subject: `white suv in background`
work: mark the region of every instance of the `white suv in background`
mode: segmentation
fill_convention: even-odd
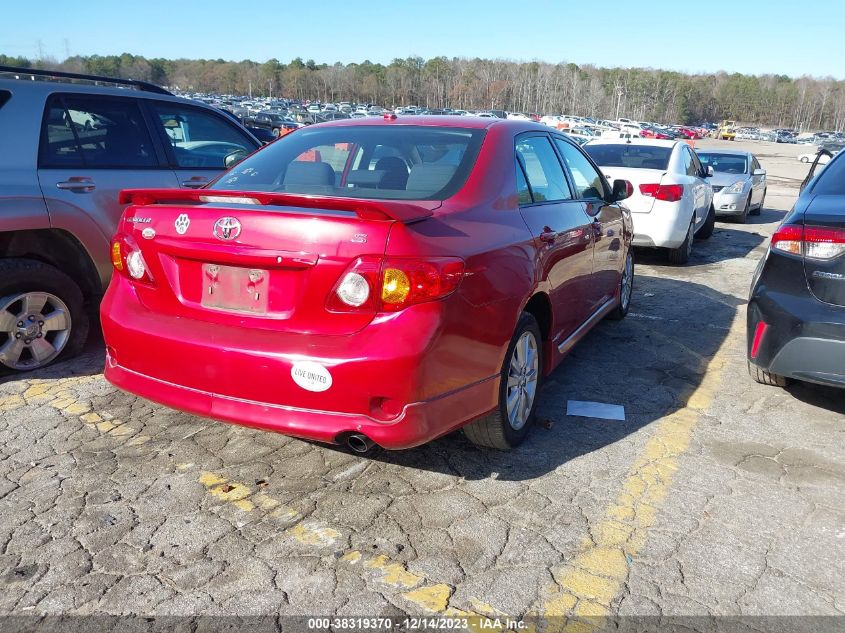
[[[625,140],[604,138],[589,141],[583,148],[601,168],[608,180],[621,179],[630,181],[634,186],[634,193],[625,202],[631,211],[634,227],[633,245],[667,248],[671,263],[683,264],[688,261],[692,251],[694,238],[707,239],[712,235],[715,219],[712,188],[707,179],[712,175],[712,170],[703,166],[695,152],[683,141],[672,141],[636,139]]]

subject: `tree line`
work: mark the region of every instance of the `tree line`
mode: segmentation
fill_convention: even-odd
[[[803,129],[845,129],[845,81],[805,76],[796,79],[783,75],[754,76],[735,73],[690,74],[647,68],[607,68],[569,63],[521,62],[501,59],[433,58],[408,57],[385,64],[369,62],[328,64],[297,58],[286,64],[274,58],[266,62],[147,58],[126,53],[118,56],[72,56],[61,62],[0,55],[0,65],[36,67],[143,80],[180,90],[224,94],[283,97],[290,99],[371,103],[389,107],[407,105],[483,110],[496,109],[519,112],[569,114],[614,120],[617,115],[637,120],[690,124],[731,118],[746,124]]]

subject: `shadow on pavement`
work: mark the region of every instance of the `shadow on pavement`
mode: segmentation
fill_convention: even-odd
[[[782,210],[768,208],[764,208],[758,216],[748,216],[746,224],[750,225],[771,224],[779,223],[785,216],[787,212]]]
[[[841,414],[845,417],[845,390],[836,387],[819,385],[811,383],[796,381],[792,381],[786,388],[790,395],[803,402],[819,408],[829,410]]]
[[[763,243],[767,238],[756,232],[736,229],[732,225],[718,221],[713,234],[708,240],[698,240],[694,242],[692,254],[689,262],[685,265],[674,266],[668,263],[667,250],[655,248],[636,248],[637,261],[642,264],[665,266],[669,266],[677,270],[692,269],[701,266],[745,257]]]
[[[684,406],[688,396],[702,380],[706,363],[719,349],[727,334],[740,301],[699,284],[649,276],[638,276],[631,311],[623,322],[604,321],[580,342],[552,375],[547,378],[540,395],[538,418],[546,423],[537,424],[523,445],[511,452],[478,449],[459,431],[420,448],[397,452],[379,451],[367,457],[376,461],[473,479],[483,479],[496,472],[498,480],[523,480],[536,478],[554,470],[562,464],[613,443]],[[626,421],[611,421],[566,415],[568,400],[582,400],[624,405],[626,412]]]

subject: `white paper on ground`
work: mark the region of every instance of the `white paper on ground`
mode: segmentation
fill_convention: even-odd
[[[572,416],[577,416],[621,421],[625,421],[625,413],[624,406],[611,404],[587,401],[575,401],[569,400],[567,407],[567,415]]]

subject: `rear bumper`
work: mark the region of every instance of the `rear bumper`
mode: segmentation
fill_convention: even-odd
[[[647,213],[631,212],[634,230],[633,245],[643,247],[654,247],[677,248],[684,242],[692,216],[691,210],[684,209],[682,204],[655,201],[651,211]]]
[[[822,303],[810,295],[806,287],[803,278],[788,288],[772,288],[759,281],[753,290],[748,309],[748,357],[751,363],[768,372],[790,378],[832,386],[845,387],[845,307]],[[758,325],[761,321],[768,324],[755,358],[751,358],[751,348]],[[764,272],[763,281],[767,278]]]
[[[268,403],[240,399],[185,387],[140,374],[119,365],[107,356],[105,378],[119,388],[152,401],[189,413],[217,420],[327,443],[339,443],[349,434],[361,432],[383,448],[395,450],[410,448],[423,444],[449,432],[490,410],[491,397],[495,402],[498,385],[498,375],[427,401],[406,405],[399,416],[388,422],[382,422],[367,416],[321,410],[309,410]]]
[[[263,326],[238,328],[150,311],[139,301],[129,281],[115,275],[101,305],[101,321],[107,349],[106,380],[129,392],[188,413],[325,442],[339,442],[347,433],[362,433],[384,448],[401,449],[425,443],[493,410],[498,402],[500,346],[475,339],[458,335],[451,314],[458,306],[449,309],[444,301],[419,304],[396,314],[380,316],[356,334],[327,336],[284,332]],[[294,377],[294,368],[316,362],[331,380],[324,390],[308,388]]]

